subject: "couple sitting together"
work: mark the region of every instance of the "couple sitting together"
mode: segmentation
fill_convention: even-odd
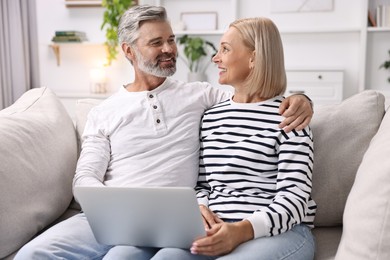
[[[317,206],[311,197],[313,160],[313,138],[309,123],[313,113],[310,100],[306,96],[296,95],[286,98],[282,97],[286,87],[286,75],[284,65],[283,47],[278,29],[271,20],[264,18],[240,19],[232,23],[221,39],[218,51],[212,60],[219,68],[219,83],[234,87],[234,94],[222,91],[205,82],[183,82],[168,78],[176,72],[177,47],[175,37],[163,7],[141,5],[128,9],[121,18],[118,30],[119,41],[124,54],[134,67],[135,81],[125,86],[90,111],[83,135],[82,149],[72,186],[183,186],[195,188],[207,235],[194,241],[190,249],[102,245],[96,241],[84,213],[80,213],[52,227],[28,243],[20,250],[15,259],[228,259],[314,259],[315,243],[311,231]]]

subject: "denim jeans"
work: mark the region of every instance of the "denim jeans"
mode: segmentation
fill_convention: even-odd
[[[152,248],[125,246],[116,246],[114,247],[100,244],[96,241],[84,214],[80,213],[52,227],[25,245],[14,258],[16,260],[30,260],[35,259],[39,260],[54,259],[75,260],[86,259],[84,260],[101,259],[109,260],[114,259],[134,259],[138,260],[149,259],[158,260],[167,259],[172,260],[176,259],[183,260],[201,260],[205,259],[236,260],[242,259],[271,260],[275,259],[294,260],[313,260],[315,247],[314,238],[309,228],[304,225],[297,225],[291,230],[280,235],[255,239],[242,244],[229,254],[221,257],[210,257],[191,254],[189,250],[172,248]]]

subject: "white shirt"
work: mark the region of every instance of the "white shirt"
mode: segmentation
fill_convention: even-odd
[[[123,88],[96,107],[89,113],[83,136],[83,146],[72,185],[94,186],[98,185],[115,186],[187,186],[194,187],[197,182],[199,157],[199,130],[201,118],[205,110],[218,103],[229,98],[231,94],[214,88],[209,84],[200,82],[186,83],[167,78],[164,83],[152,91],[130,92]]]

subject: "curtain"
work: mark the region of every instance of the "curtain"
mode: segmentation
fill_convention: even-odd
[[[36,13],[36,4],[35,0],[0,0],[0,109],[10,106],[14,102],[25,92],[29,89],[40,86],[39,77],[38,44]]]

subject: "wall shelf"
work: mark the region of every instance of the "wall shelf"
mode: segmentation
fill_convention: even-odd
[[[104,46],[104,43],[100,43],[84,42],[55,42],[57,43],[52,42],[49,46],[53,51],[56,59],[57,65],[58,66],[60,66],[61,62],[61,47],[66,46],[99,46]]]
[[[390,27],[368,27],[367,30],[369,32],[390,32]]]

